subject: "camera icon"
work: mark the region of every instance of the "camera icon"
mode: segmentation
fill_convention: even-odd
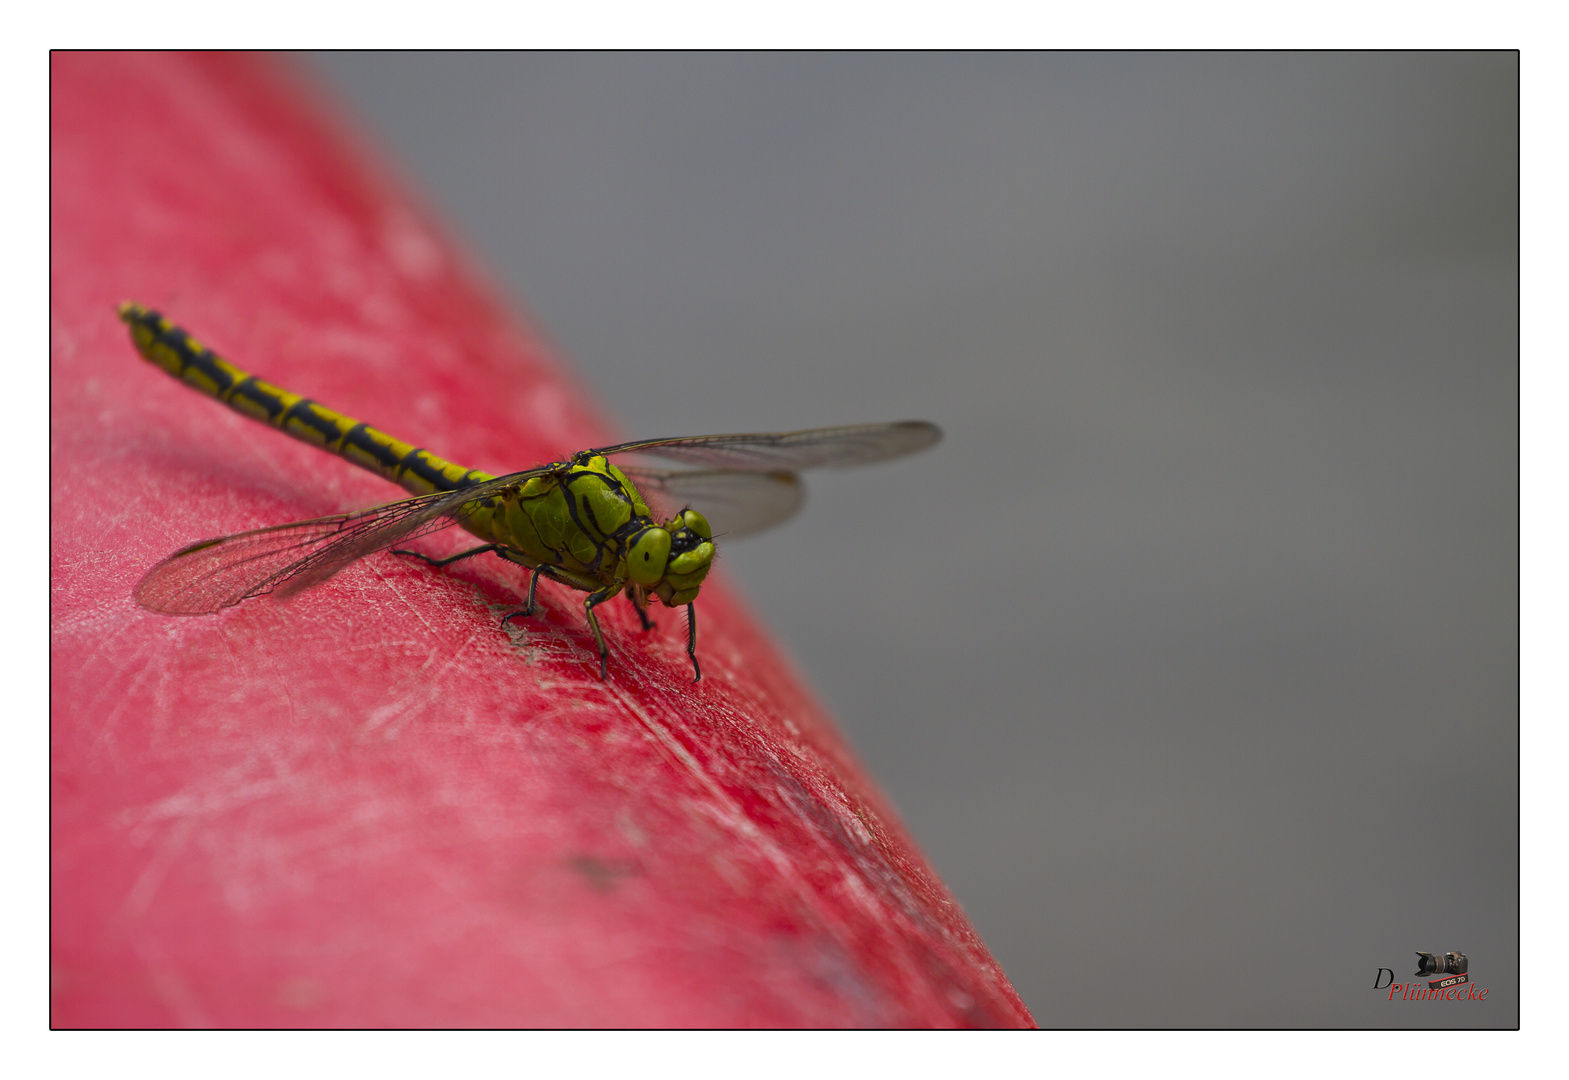
[[[1469,962],[1464,954],[1452,951],[1439,955],[1418,951],[1419,967],[1415,976],[1455,974],[1466,974]]]

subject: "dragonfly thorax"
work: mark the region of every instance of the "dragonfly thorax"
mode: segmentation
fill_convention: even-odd
[[[656,520],[633,481],[602,455],[585,453],[530,479],[514,491],[479,506],[464,521],[469,530],[504,545],[528,565],[543,565],[578,586],[636,589],[638,597],[654,596],[669,607],[692,603],[715,557],[711,528],[702,514],[688,508],[663,523]]]
[[[563,485],[571,505],[575,498],[582,511],[580,518],[594,522],[585,532],[592,533],[596,525],[617,550],[619,565],[610,569],[610,581],[617,578],[672,607],[692,603],[710,568],[715,554],[711,529],[704,515],[687,508],[666,522],[656,523],[636,486],[627,475],[601,455],[587,452],[574,456]]]

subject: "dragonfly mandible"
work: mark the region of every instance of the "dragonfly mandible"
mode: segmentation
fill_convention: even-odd
[[[183,383],[250,417],[396,482],[414,497],[360,511],[277,525],[193,543],[162,559],[135,586],[134,597],[144,608],[168,614],[209,614],[259,595],[288,596],[321,582],[356,560],[387,548],[439,567],[489,552],[531,571],[526,604],[502,620],[532,615],[540,577],[589,593],[583,605],[605,679],[609,652],[594,609],[624,591],[646,631],[654,626],[646,611],[651,600],[687,610],[687,653],[699,680],[695,601],[714,560],[716,536],[737,537],[776,525],[795,513],[804,497],[798,470],[869,464],[926,449],[942,438],[939,427],[923,421],[855,425],[783,433],[714,435],[640,440],[580,451],[571,458],[500,476],[456,465],[343,414],[267,383],[222,358],[157,312],[131,302],[117,309],[140,355]],[[484,542],[442,560],[394,546],[457,524]],[[671,470],[610,463],[610,455],[646,452],[697,467]],[[645,498],[680,510],[658,521]]]

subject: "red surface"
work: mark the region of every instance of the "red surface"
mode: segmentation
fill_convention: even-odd
[[[814,700],[717,574],[700,598],[704,680],[692,686],[676,612],[645,637],[624,603],[603,616],[613,651],[610,683],[600,683],[578,595],[543,585],[544,613],[514,645],[497,624],[523,582],[519,570],[479,559],[444,574],[382,554],[288,604],[259,599],[212,617],[170,618],[137,609],[130,589],[149,565],[189,540],[386,501],[399,493],[383,481],[231,413],[139,360],[113,310],[125,298],[157,307],[242,366],[467,465],[502,473],[616,438],[545,345],[520,325],[419,209],[276,62],[244,56],[55,55],[52,78],[52,1015],[55,1026],[190,1025],[1029,1025],[1030,1015]]]

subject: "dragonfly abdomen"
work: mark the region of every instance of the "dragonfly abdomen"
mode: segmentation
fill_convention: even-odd
[[[353,418],[268,383],[230,363],[154,311],[132,302],[119,307],[119,317],[129,326],[135,346],[144,358],[185,384],[247,416],[263,422],[303,442],[328,451],[400,485],[414,495],[457,490],[494,478],[490,474],[453,464],[421,448],[403,442]]]

